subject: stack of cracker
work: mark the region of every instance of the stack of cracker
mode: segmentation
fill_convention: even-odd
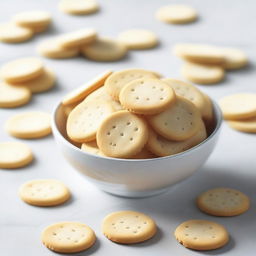
[[[52,19],[50,13],[43,11],[28,11],[26,12],[19,13],[15,15],[14,15],[10,22],[6,23],[0,25],[0,41],[7,43],[18,43],[26,41],[32,38],[35,34],[43,32],[48,28],[52,21]]]
[[[256,94],[254,93],[238,93],[236,94],[235,94],[223,97],[219,102],[219,104],[222,110],[224,118],[227,122],[231,128],[235,129],[242,132],[252,133],[256,133]]]
[[[225,77],[225,70],[234,70],[239,69],[245,67],[248,63],[248,59],[245,53],[239,49],[226,47],[219,47],[211,45],[199,44],[178,44],[174,47],[173,51],[175,55],[183,59],[185,62],[181,70],[182,75],[188,80],[194,83],[201,84],[214,84],[222,81]]]
[[[200,143],[207,138],[207,134],[205,124],[210,124],[213,120],[213,111],[211,101],[208,97],[193,85],[178,80],[170,79],[160,79],[159,75],[152,71],[137,69],[129,69],[116,72],[107,71],[101,74],[97,77],[69,94],[63,99],[62,103],[67,116],[66,128],[68,137],[72,143],[78,144],[83,151],[107,157],[141,159],[168,156],[182,152]]]
[[[26,104],[30,101],[32,93],[38,93],[47,91],[51,89],[55,84],[56,78],[54,72],[43,64],[39,59],[32,57],[28,57],[11,61],[3,65],[0,70],[0,77],[3,81],[0,81],[0,107],[7,108],[11,108],[20,106]]]

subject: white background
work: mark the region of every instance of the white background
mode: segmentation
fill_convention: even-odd
[[[51,223],[65,220],[84,222],[94,229],[98,238],[96,245],[89,250],[77,255],[127,255],[131,256],[145,255],[149,256],[164,255],[184,256],[197,255],[246,255],[251,256],[255,254],[255,241],[256,219],[255,215],[256,193],[256,159],[255,155],[256,145],[256,136],[242,133],[232,130],[224,123],[218,145],[208,161],[193,177],[174,187],[167,193],[155,197],[143,199],[125,199],[112,196],[100,191],[89,183],[67,163],[58,150],[52,136],[43,139],[23,141],[32,148],[36,159],[33,164],[25,168],[14,170],[0,170],[0,255],[9,256],[23,255],[28,256],[47,256],[56,254],[44,248],[40,241],[40,233],[43,228]],[[0,43],[1,64],[19,57],[36,56],[35,47],[42,40],[60,33],[86,27],[95,27],[101,35],[115,36],[122,30],[132,28],[149,28],[160,37],[161,44],[157,49],[131,52],[126,59],[113,63],[97,63],[81,58],[66,60],[53,60],[43,59],[44,63],[54,70],[58,77],[58,84],[55,90],[35,96],[29,105],[16,109],[0,109],[0,141],[16,140],[6,134],[3,127],[6,120],[14,114],[29,110],[39,110],[51,112],[54,106],[65,93],[91,78],[98,73],[110,68],[116,70],[124,68],[135,67],[152,69],[162,73],[167,77],[180,77],[181,61],[171,54],[171,47],[178,42],[187,42],[210,43],[223,46],[232,46],[242,48],[249,56],[252,65],[245,69],[228,73],[225,81],[219,84],[199,87],[216,100],[225,95],[237,92],[255,92],[256,81],[255,60],[256,56],[255,1],[215,0],[183,1],[198,9],[200,18],[196,23],[185,25],[167,25],[156,20],[153,15],[158,7],[176,1],[130,0],[114,0],[100,1],[101,9],[99,13],[88,16],[70,16],[57,11],[57,1],[49,0],[34,1],[30,0],[0,0],[0,22],[6,22],[14,13],[35,9],[45,9],[53,14],[53,27],[46,33],[37,36],[29,42],[13,45]],[[121,209],[138,210],[150,215],[156,220],[159,230],[156,236],[151,240],[141,244],[128,246],[115,244],[107,240],[102,234],[100,228],[101,221],[106,214]],[[221,249],[209,252],[198,252],[186,249],[175,241],[173,232],[177,225],[185,220],[194,218],[205,219],[216,221],[226,226],[231,236],[229,244]],[[195,197],[202,191],[217,186],[225,186],[239,189],[251,197],[251,209],[240,217],[220,218],[208,216],[200,212],[194,204]],[[52,178],[61,180],[71,189],[73,197],[71,201],[59,207],[47,208],[33,207],[22,202],[16,194],[20,185],[29,179]]]

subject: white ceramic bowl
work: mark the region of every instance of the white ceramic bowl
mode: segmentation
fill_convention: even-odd
[[[184,152],[174,155],[160,158],[140,160],[130,159],[126,159],[108,158],[90,154],[82,151],[77,147],[71,144],[67,139],[65,126],[66,120],[61,104],[57,105],[53,115],[53,133],[57,143],[66,159],[70,162],[72,166],[82,174],[85,178],[89,180],[102,190],[119,196],[132,197],[140,197],[151,196],[167,190],[173,185],[189,177],[199,169],[205,162],[210,155],[214,148],[219,136],[222,119],[222,114],[217,104],[213,102],[214,114],[216,120],[210,135],[206,140],[194,147]]]

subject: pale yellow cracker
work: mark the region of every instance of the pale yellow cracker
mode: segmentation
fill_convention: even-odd
[[[31,29],[42,26],[48,26],[51,22],[51,14],[48,12],[44,11],[32,10],[34,11],[30,11],[19,13],[13,16],[13,22],[19,26],[31,28]]]
[[[250,201],[248,197],[243,193],[237,190],[229,188],[214,188],[202,193],[198,197],[196,202],[199,209],[208,214],[216,216],[234,216],[239,215],[245,212],[249,209]]]
[[[32,152],[28,146],[22,143],[18,142],[1,142],[0,145],[0,168],[12,169],[24,167],[25,166],[32,162],[33,158],[33,156]]]
[[[96,40],[97,34],[96,30],[92,28],[84,28],[86,29],[81,29],[77,31],[72,32],[62,35],[58,38],[60,46],[61,47],[65,49],[71,49],[80,47],[86,45],[90,44]]]
[[[111,103],[113,107],[116,111],[122,110],[123,108],[119,102],[120,101],[115,101],[106,91],[105,86],[103,86],[99,88],[91,93],[86,97],[85,101],[94,100],[105,100],[111,102]]]
[[[26,112],[17,114],[8,119],[6,123],[5,127],[8,133],[13,136],[18,138],[29,139],[45,137],[51,133],[51,118],[50,114],[42,112],[36,111],[32,111],[34,112]]]
[[[252,117],[252,118],[240,120],[233,121],[229,121],[227,122],[230,127],[234,129],[242,132],[251,133],[256,133],[256,117]]]
[[[177,96],[176,102],[163,112],[159,114],[151,116],[146,116],[149,122],[155,131],[164,137],[170,140],[180,141],[189,139],[191,137],[196,134],[199,129],[201,121],[201,115],[199,111],[194,104],[182,97]]]
[[[114,212],[106,216],[103,221],[102,226],[102,231],[105,236],[111,241],[123,244],[130,244],[139,243],[147,240],[151,238],[156,234],[157,230],[157,226],[152,218],[142,213],[134,211],[120,211],[118,212]]]
[[[204,220],[188,220],[179,225],[176,229],[174,234],[177,240],[184,246],[191,249],[202,251],[207,250],[211,250],[219,248],[223,246],[228,243],[229,239],[229,235],[226,229],[221,225],[215,222]]]
[[[97,144],[96,140],[94,141],[86,142],[82,143],[81,148],[82,151],[93,154],[98,155],[104,156],[104,155],[100,150]]]
[[[156,18],[161,21],[167,23],[180,24],[189,23],[195,21],[197,18],[197,13],[195,9],[187,5],[175,4],[171,4],[173,5],[164,6],[158,9],[156,13]]]
[[[224,60],[223,67],[228,70],[237,69],[239,69],[245,67],[248,63],[248,58],[245,53],[241,50],[234,48],[220,48],[221,51],[224,56]]]
[[[64,48],[60,46],[59,39],[60,38],[54,38],[56,39],[52,39],[46,40],[39,44],[37,48],[37,52],[41,55],[48,58],[58,59],[62,59],[75,57],[79,55],[79,48],[65,49]]]
[[[13,83],[17,83],[27,81],[40,76],[44,71],[43,64],[40,59],[35,58],[32,57],[28,58],[23,58],[12,61],[9,62],[3,65],[0,70],[0,77],[8,82]]]
[[[114,110],[110,102],[104,101],[99,100],[95,101],[91,101],[83,102],[76,106],[71,112],[68,117],[67,122],[67,133],[70,138],[71,139],[77,142],[86,142],[90,141],[95,140],[97,131],[104,119],[108,117]]]
[[[153,48],[153,47],[157,46],[158,42],[158,39],[156,35],[152,31],[143,29],[131,29],[121,32],[118,36],[118,40],[125,44],[126,45],[128,49],[136,50]]]
[[[106,80],[105,85],[106,90],[115,100],[119,100],[119,95],[121,90],[125,85],[134,80],[145,78],[143,79],[150,78],[157,79],[158,77],[156,74],[150,71],[145,70],[141,69],[126,69],[128,70],[123,70],[115,72]]]
[[[96,0],[60,0],[59,5],[59,9],[65,13],[75,15],[84,15],[94,13],[98,11],[99,10],[99,6]]]
[[[32,180],[27,182],[20,187],[19,191],[19,195],[22,200],[27,203],[31,205],[40,206],[54,206],[62,204],[67,201],[70,197],[70,193],[67,187],[61,182],[56,180],[46,179],[41,179],[39,180]]]
[[[256,116],[256,94],[250,93],[239,93],[237,94],[230,95],[224,97],[219,100],[219,104],[221,108],[224,118],[230,120],[235,120],[251,118]]]
[[[146,143],[148,138],[148,130],[147,125],[143,119],[133,114],[128,111],[123,110],[114,113],[104,120],[101,124],[97,132],[97,143],[101,151],[106,155],[111,157],[124,158],[128,158],[133,156],[140,152]]]
[[[43,74],[42,74],[34,79],[20,83],[12,84],[18,87],[20,86],[24,87],[28,89],[33,93],[39,93],[47,91],[51,89],[55,86],[56,78],[55,74],[54,73],[51,69],[47,68],[45,68]]]
[[[102,62],[109,61],[116,61],[121,59],[125,57],[127,53],[127,47],[122,43],[117,40],[108,38],[106,37],[100,37],[93,43],[89,45],[87,45],[81,48],[81,51],[84,56],[89,59],[96,61],[104,61]]]
[[[225,72],[223,68],[219,66],[214,66],[197,64],[193,63],[185,63],[182,68],[181,71],[183,77],[190,81],[194,83],[201,84],[214,84],[222,81],[225,77]]]
[[[0,82],[0,107],[5,108],[12,108],[21,106],[26,104],[30,101],[31,97],[31,93],[29,89],[26,88],[21,86],[19,87],[10,85],[4,82]]]
[[[188,139],[183,141],[174,141],[168,140],[160,135],[159,135],[151,129],[149,131],[149,136],[148,141],[146,145],[147,148],[156,155],[159,156],[167,156],[177,154],[187,150],[197,145],[203,141],[207,138],[207,134],[205,126],[203,122],[201,120],[199,130],[197,131],[195,135],[194,135]]]
[[[107,70],[97,76],[91,80],[87,82],[83,85],[72,91],[67,95],[66,95],[62,101],[62,104],[65,105],[73,104],[74,103],[82,100],[92,92],[104,85],[105,80],[111,75],[112,71],[108,70]]]
[[[31,29],[23,27],[18,26],[12,23],[6,23],[4,24],[0,24],[0,41],[7,43],[18,43],[26,41],[32,38],[33,34],[33,32]]]
[[[121,90],[119,97],[120,102],[123,107],[128,110],[135,113],[148,115],[157,114],[165,110],[173,104],[174,104],[176,99],[176,95],[173,89],[167,84],[160,80],[156,79],[142,78],[143,79],[138,79],[130,82],[124,86]]]
[[[63,253],[74,253],[83,251],[92,247],[96,240],[95,232],[88,226],[82,223],[76,222],[60,222],[51,225],[45,228],[42,233],[41,236],[42,243],[49,249],[56,252]]]
[[[210,64],[214,65],[214,64],[218,65],[224,63],[225,59],[225,57],[223,53],[220,48],[215,46],[204,44],[192,44],[186,43],[188,44],[176,44],[173,49],[174,54],[179,57],[180,57],[190,62],[194,62],[200,64]]]
[[[176,95],[183,97],[195,104],[195,106],[199,109],[201,113],[203,118],[209,115],[209,112],[211,112],[211,108],[208,107],[203,93],[197,88],[191,84],[178,80],[168,78],[166,79],[162,79],[162,81],[168,84],[175,91]]]

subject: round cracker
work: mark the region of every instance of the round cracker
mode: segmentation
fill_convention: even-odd
[[[60,46],[61,47],[65,49],[70,49],[77,48],[82,46],[87,45],[95,41],[97,36],[97,33],[95,29],[91,28],[84,28],[86,29],[81,29],[77,31],[72,32],[61,35],[58,39]]]
[[[163,111],[175,103],[176,97],[174,90],[169,86],[165,83],[160,80],[156,79],[151,79],[147,78],[147,79],[141,78],[143,79],[137,79],[126,84],[121,90],[119,97],[120,102],[123,107],[128,110],[135,113],[139,114],[143,114],[148,115],[157,114]]]
[[[29,57],[31,58],[24,58],[11,61],[2,66],[0,70],[0,77],[8,82],[13,83],[17,83],[27,81],[40,76],[44,72],[43,63],[37,58]]]
[[[87,45],[81,48],[81,51],[84,56],[89,59],[96,61],[101,61],[105,62],[110,61],[116,61],[121,59],[125,57],[127,53],[127,47],[122,43],[114,39],[107,38],[105,37],[100,37],[102,38],[98,38],[93,44]]]
[[[70,197],[70,193],[68,189],[63,183],[56,180],[44,179],[40,180],[32,180],[22,185],[19,190],[19,195],[22,200],[27,203],[31,205],[40,206],[54,206],[62,204],[67,201]]]
[[[120,41],[127,46],[128,49],[136,50],[153,48],[153,47],[157,46],[158,42],[158,38],[157,37],[154,33],[149,30],[141,29],[132,29],[121,32],[118,36],[118,40]]]
[[[95,232],[88,226],[82,223],[76,222],[60,222],[51,225],[45,228],[42,233],[41,236],[42,243],[49,249],[56,252],[63,253],[74,253],[83,251],[92,247],[96,240]]]
[[[0,107],[5,108],[12,108],[21,106],[26,104],[30,101],[31,97],[31,93],[27,88],[20,86],[21,87],[15,86],[13,86],[9,84],[4,82],[0,82]]]
[[[197,199],[197,205],[200,210],[208,214],[215,216],[234,216],[239,215],[245,212],[249,209],[250,201],[248,197],[243,193],[237,190],[229,188],[214,188],[200,194]]]
[[[183,5],[174,4],[170,5],[164,6],[158,9],[156,13],[156,18],[161,21],[167,23],[180,24],[189,23],[195,21],[197,18],[197,13],[195,9],[187,5]]]
[[[98,75],[94,78],[88,82],[83,85],[72,91],[67,95],[66,95],[62,101],[62,104],[65,105],[73,104],[74,103],[82,100],[92,92],[104,85],[105,80],[111,75],[112,71],[108,70],[106,70],[106,71]]]
[[[28,146],[22,143],[18,142],[1,142],[0,145],[0,168],[12,169],[24,167],[25,166],[32,162],[33,158],[33,156],[32,152]]]
[[[55,86],[56,78],[55,74],[54,73],[51,69],[47,68],[45,68],[43,74],[36,78],[31,80],[19,83],[13,84],[13,85],[18,87],[20,86],[24,87],[28,89],[33,93],[39,93],[47,91],[51,89]]]
[[[222,81],[225,77],[225,72],[223,68],[219,66],[211,66],[203,65],[192,63],[185,63],[182,68],[181,71],[182,75],[188,80],[194,83],[203,84],[214,84]]]
[[[209,64],[214,65],[214,64],[218,65],[224,63],[225,61],[225,57],[223,53],[219,47],[211,46],[213,45],[201,44],[176,44],[173,49],[174,54],[179,57],[180,57],[187,61],[202,64]]]
[[[60,38],[54,38],[56,39],[52,39],[44,41],[38,45],[37,50],[38,53],[43,56],[48,58],[59,59],[70,58],[75,57],[79,55],[79,50],[78,48],[66,49],[60,46],[59,39]]]
[[[82,15],[91,14],[96,12],[99,10],[99,6],[97,2],[94,0],[60,0],[59,5],[59,9],[65,13],[75,15]]]
[[[111,157],[124,158],[129,158],[135,155],[140,152],[146,143],[148,138],[148,130],[147,125],[143,119],[133,114],[128,111],[123,110],[114,113],[104,120],[100,126],[97,132],[97,143],[101,151],[106,155]]]
[[[36,27],[44,26],[48,26],[51,22],[51,15],[50,13],[45,11],[41,11],[33,10],[34,11],[29,11],[16,14],[13,18],[14,23],[15,23],[19,26],[27,27],[32,29]]]
[[[242,132],[251,133],[256,133],[256,117],[252,117],[252,118],[240,120],[234,121],[229,121],[227,122],[230,127],[234,129]]]
[[[175,103],[161,113],[156,115],[150,116],[146,116],[149,122],[155,131],[167,139],[177,141],[181,141],[186,140],[192,137],[199,129],[201,121],[201,115],[199,111],[194,104],[182,97],[178,96]]]
[[[174,234],[177,240],[184,246],[191,249],[203,251],[206,250],[211,250],[216,249],[222,247],[229,242],[229,236],[227,230],[221,225],[215,222],[204,220],[189,220],[180,224],[176,229]]]
[[[134,80],[139,79],[144,79],[148,78],[157,79],[158,77],[156,74],[150,71],[145,70],[141,69],[126,69],[128,70],[123,70],[115,72],[107,79],[105,83],[105,87],[107,91],[115,100],[119,100],[119,95],[121,90],[125,85]]]
[[[159,135],[151,129],[149,131],[149,135],[146,147],[157,156],[163,156],[161,157],[177,154],[185,151],[197,145],[203,141],[207,138],[207,134],[205,126],[203,122],[204,121],[201,121],[199,129],[196,133],[195,135],[188,139],[183,141],[174,141],[168,140],[165,138]]]
[[[74,140],[76,142],[86,142],[91,141],[96,139],[96,133],[104,119],[105,119],[114,112],[114,110],[110,102],[102,101],[98,101],[85,101],[76,106],[71,112],[68,117],[67,122],[67,133],[70,139]]]
[[[183,97],[190,101],[199,109],[201,113],[203,118],[204,118],[210,114],[208,113],[212,110],[207,106],[206,100],[203,93],[197,88],[191,84],[178,80],[168,78],[166,79],[162,79],[162,81],[168,84],[175,92],[177,96]]]
[[[13,136],[18,138],[27,139],[39,138],[44,137],[50,134],[51,132],[51,116],[47,113],[36,111],[32,111],[34,112],[26,112],[17,114],[8,119],[5,126],[8,133]]]
[[[228,70],[239,69],[245,67],[247,64],[248,66],[248,58],[244,52],[238,49],[234,48],[220,48],[220,50],[221,50],[225,60],[224,59],[223,67]]]
[[[157,227],[153,219],[146,215],[142,213],[133,211],[120,211],[118,212],[114,212],[106,216],[103,221],[102,226],[102,231],[105,236],[111,241],[123,244],[130,244],[139,243],[147,240],[151,238],[155,235],[157,231]]]
[[[26,41],[32,38],[33,36],[33,32],[31,29],[23,27],[18,26],[12,23],[6,23],[4,24],[0,24],[0,41],[7,43],[18,43]]]
[[[227,96],[226,96],[219,100],[219,104],[221,108],[224,118],[230,120],[235,120],[251,118],[256,116],[256,94],[248,93],[237,93],[239,94],[235,94]]]

